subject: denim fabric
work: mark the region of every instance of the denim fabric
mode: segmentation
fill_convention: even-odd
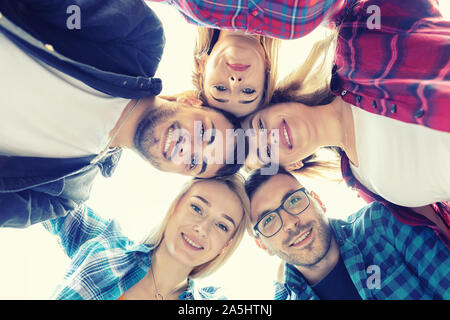
[[[162,89],[161,79],[153,78],[161,58],[165,42],[164,34],[161,22],[149,7],[139,0],[45,0],[41,1],[25,0],[1,0],[0,5],[0,31],[24,51],[51,66],[81,81],[95,89],[112,96],[134,99],[158,95]],[[71,14],[66,12],[70,5],[77,5],[80,9],[81,29],[69,29],[66,23]]]
[[[153,78],[161,58],[165,42],[164,34],[161,22],[149,7],[139,0],[1,0],[0,5],[0,31],[26,53],[97,90],[112,96],[133,99],[158,95],[162,87],[160,79]],[[120,151],[115,150],[95,163],[90,162],[95,156],[71,159],[53,159],[18,157],[0,157],[0,227],[12,227],[23,228],[35,223],[63,216],[77,208],[88,199],[94,178],[100,170],[105,177],[111,175],[120,157]],[[72,13],[67,13],[68,7],[75,5],[80,9],[80,29],[71,29],[67,27],[67,20]]]
[[[24,228],[36,223],[66,215],[69,211],[77,209],[79,205],[88,199],[95,178],[100,171],[104,177],[109,177],[114,172],[121,155],[121,149],[114,149],[108,153],[96,163],[89,162],[96,156],[66,159],[39,158],[27,157],[12,157],[0,156],[0,227]]]

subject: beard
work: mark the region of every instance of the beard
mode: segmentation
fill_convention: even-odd
[[[177,112],[175,110],[168,108],[153,108],[148,113],[143,116],[138,125],[133,138],[135,148],[138,154],[158,169],[161,169],[161,162],[157,159],[159,158],[156,153],[151,151],[161,143],[161,136],[155,133],[156,126],[162,123],[167,122],[174,118]]]
[[[328,253],[331,246],[332,235],[330,226],[326,222],[322,215],[321,218],[315,221],[316,223],[312,222],[305,226],[300,227],[293,231],[285,241],[283,241],[283,249],[272,249],[273,252],[288,263],[291,264],[302,267],[313,267],[323,259]],[[289,243],[300,234],[311,229],[311,227],[314,227],[314,232],[316,233],[316,237],[313,242],[310,243],[298,251],[289,248]]]

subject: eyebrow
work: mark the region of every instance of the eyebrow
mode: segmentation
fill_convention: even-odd
[[[208,159],[205,157],[204,156],[201,169],[198,174],[199,175],[203,174],[206,171],[208,164],[206,160]]]
[[[274,211],[280,207],[292,194],[293,192],[297,190],[297,188],[293,189],[292,189],[286,192],[281,200],[281,205],[280,205],[276,208],[269,209],[265,210],[257,216],[257,217],[256,221],[258,222],[265,216],[269,213]]]
[[[209,207],[211,207],[211,204],[204,198],[200,196],[196,195],[192,196],[196,198],[197,198],[203,202]]]
[[[222,215],[225,219],[229,221],[233,224],[234,228],[236,228],[236,225],[234,221],[231,217],[226,214],[222,214]]]
[[[216,129],[214,125],[214,123],[211,123],[212,128],[211,129],[211,137],[209,143],[208,141],[208,145],[212,144],[214,142],[216,135]]]
[[[213,99],[218,102],[223,103],[229,102],[229,100],[221,99],[217,98],[213,96],[212,97]]]
[[[260,151],[260,149],[258,145],[256,148],[257,157],[264,165],[265,161],[264,162],[261,156]],[[253,121],[256,116],[256,113],[251,116],[251,119],[249,119],[250,129],[255,130],[253,126]]]
[[[197,195],[193,196],[193,197],[197,198],[207,205],[209,207],[211,207],[211,203],[204,198],[200,196]],[[233,225],[235,229],[236,227],[236,225],[234,221],[231,217],[224,213],[223,212],[222,217],[223,217],[227,220],[231,222]]]
[[[249,104],[253,102],[258,99],[259,95],[258,96],[251,100],[242,100],[238,101],[239,103],[244,104]],[[211,95],[214,100],[220,103],[226,103],[230,101],[225,99],[220,99],[215,97],[212,95]]]
[[[249,100],[242,100],[238,101],[239,103],[244,104],[249,104],[253,102],[258,99],[259,95],[254,98],[255,99]]]

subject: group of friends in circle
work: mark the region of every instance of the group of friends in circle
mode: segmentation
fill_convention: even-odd
[[[258,248],[282,260],[274,291],[274,299],[304,300],[315,299],[450,299],[450,107],[450,61],[450,22],[443,18],[436,0],[341,0],[244,2],[240,1],[151,1],[131,0],[37,2],[23,0],[0,3],[0,62],[5,72],[0,84],[5,90],[0,100],[0,118],[5,119],[0,130],[0,227],[24,228],[39,222],[60,241],[72,264],[53,297],[59,299],[225,299],[224,292],[215,286],[197,287],[194,280],[210,275],[222,266],[237,248],[245,233],[254,238]],[[111,177],[124,149],[134,151],[159,170],[193,176],[171,204],[160,227],[140,242],[131,241],[114,220],[104,219],[90,208],[87,201],[97,173]],[[193,88],[173,96],[160,96],[162,80],[153,77],[164,49],[164,33],[161,21],[151,9],[151,2],[166,2],[180,12],[188,22],[198,25],[194,53]],[[319,195],[302,185],[302,176],[319,179],[337,174],[368,203],[345,220],[329,218]],[[279,51],[283,42],[304,36],[320,25],[328,25],[329,33],[309,48],[307,58],[283,80],[278,78]],[[83,16],[80,30],[68,30],[62,22],[66,14],[62,8],[71,2],[79,5]],[[248,139],[217,139],[229,129],[255,131],[256,147],[250,149]],[[368,6],[377,6],[382,19],[379,28],[367,28]],[[380,277],[375,282],[366,269],[374,265]],[[5,78],[11,73],[25,81],[19,85]],[[197,154],[192,137],[198,136],[202,152]],[[245,161],[237,161],[238,150],[245,150]],[[276,162],[278,170],[269,174],[264,171]],[[333,156],[323,158],[323,149]],[[173,161],[178,155],[187,161]]]

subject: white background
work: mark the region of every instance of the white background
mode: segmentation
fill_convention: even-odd
[[[131,152],[125,151],[118,167],[112,178],[106,179],[99,175],[93,188],[88,204],[104,217],[110,217],[118,219],[125,233],[134,239],[140,239],[159,223],[164,216],[170,203],[188,178],[174,174],[159,172]],[[41,225],[35,225],[25,229],[0,229],[0,299],[48,299],[63,276],[70,262],[57,243],[57,238],[45,231]],[[251,238],[245,235],[242,244],[228,262],[211,277],[199,281],[206,285],[223,286],[229,299],[272,299],[272,282],[280,261],[276,258],[270,257],[256,246]],[[191,88],[192,54],[195,28],[187,23],[174,9],[162,4],[151,3],[150,5],[163,22],[167,41],[164,54],[156,76],[163,80],[163,94],[177,93]],[[344,218],[365,205],[356,195],[342,183],[338,185],[331,182],[302,180],[303,185],[317,192],[328,209],[327,215],[331,217]],[[299,64],[307,54],[306,50],[323,31],[319,30],[306,38],[284,42],[280,58],[280,76],[285,75]],[[450,12],[450,4],[441,0],[441,9],[448,20]]]

